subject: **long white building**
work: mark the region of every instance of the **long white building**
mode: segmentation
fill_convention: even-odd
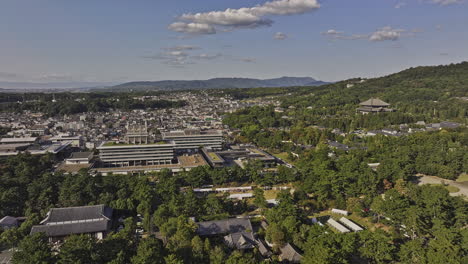
[[[186,150],[197,149],[201,147],[207,147],[215,149],[222,149],[223,137],[221,130],[213,130],[203,131],[196,129],[186,129],[188,130],[166,132],[162,133],[163,140],[169,140],[175,142],[175,149],[180,150]]]
[[[146,166],[170,164],[175,157],[174,150],[174,144],[170,143],[139,144],[123,144],[112,142],[104,142],[97,148],[99,151],[99,156],[102,163],[105,167],[118,167],[141,166]]]

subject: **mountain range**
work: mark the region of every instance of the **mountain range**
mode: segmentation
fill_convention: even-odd
[[[279,87],[302,86],[316,86],[326,84],[326,82],[321,81],[308,77],[280,77],[282,78],[266,79],[238,78],[216,78],[205,80],[176,80],[154,81],[145,81],[129,82],[98,90],[105,91],[130,91],[159,90],[176,90],[199,89],[235,88],[245,88],[268,87]]]

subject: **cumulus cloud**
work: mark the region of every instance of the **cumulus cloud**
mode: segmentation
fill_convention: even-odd
[[[169,25],[169,29],[178,32],[192,34],[213,34],[217,32],[216,28],[221,26],[221,31],[230,31],[239,28],[255,28],[263,26],[271,26],[274,22],[266,16],[279,15],[286,15],[303,14],[321,7],[317,0],[274,0],[252,7],[245,7],[237,9],[229,8],[223,11],[215,11],[196,13],[195,14],[189,13],[181,15],[176,22]]]
[[[343,31],[339,31],[334,29],[330,29],[326,31],[321,33],[322,35],[335,37],[336,36],[341,36],[345,33]]]
[[[364,39],[368,38],[368,35],[363,35],[357,34],[347,35],[344,31],[334,30],[336,29],[331,29],[321,33],[323,35],[331,39],[336,39],[351,40]]]
[[[277,32],[273,37],[274,39],[279,40],[284,40],[288,38],[288,34],[287,36],[286,34],[281,32]]]
[[[444,5],[458,4],[463,2],[463,0],[425,0],[431,3],[446,6]]]
[[[358,40],[365,39],[373,42],[390,41],[396,41],[403,37],[411,37],[423,31],[420,29],[407,30],[403,29],[396,29],[389,26],[386,26],[375,31],[367,34],[347,34],[343,31],[339,31],[334,29],[331,29],[321,33],[323,35],[332,40],[338,39],[343,40]]]
[[[394,29],[391,27],[386,26],[374,32],[369,36],[369,40],[372,41],[385,41],[389,40],[394,41],[398,40],[401,36],[401,32],[405,32],[405,30],[398,29]]]
[[[176,22],[169,25],[168,28],[173,31],[184,33],[195,34],[214,34],[216,33],[216,29],[212,26],[208,24],[198,23],[197,23]]]

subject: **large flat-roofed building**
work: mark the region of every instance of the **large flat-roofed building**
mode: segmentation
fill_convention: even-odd
[[[99,151],[99,157],[102,164],[101,165],[105,167],[119,167],[142,166],[146,166],[170,164],[175,157],[174,152],[174,144],[164,142],[149,144],[127,144],[112,142],[104,142],[97,148]]]
[[[38,142],[38,137],[14,137],[12,138],[1,138],[0,140],[0,144],[32,144]]]
[[[161,133],[164,140],[170,140],[174,142],[176,150],[190,150],[197,149],[201,147],[208,147],[214,149],[222,149],[223,137],[221,130],[210,130],[204,131],[197,129],[188,129],[181,131],[174,131]]]
[[[169,170],[173,172],[171,173],[176,173],[184,171],[188,171],[199,166],[204,166],[208,165],[207,163],[201,154],[194,154],[190,155],[184,155],[176,157],[177,162],[173,163],[164,164],[156,165],[137,166],[117,167],[98,167],[93,169],[104,176],[112,174],[128,175],[146,173],[153,172],[157,172],[163,170]]]

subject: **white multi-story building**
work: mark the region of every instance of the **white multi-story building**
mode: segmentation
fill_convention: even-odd
[[[101,161],[105,167],[118,167],[141,166],[146,166],[170,164],[175,157],[174,154],[174,144],[168,143],[138,144],[124,144],[112,142],[104,142],[97,148],[99,151],[99,156]]]
[[[180,150],[186,150],[197,149],[201,147],[207,147],[215,149],[222,149],[223,137],[221,130],[211,130],[203,131],[196,129],[187,129],[182,131],[174,131],[161,133],[164,140],[169,140],[175,142],[175,149]]]

